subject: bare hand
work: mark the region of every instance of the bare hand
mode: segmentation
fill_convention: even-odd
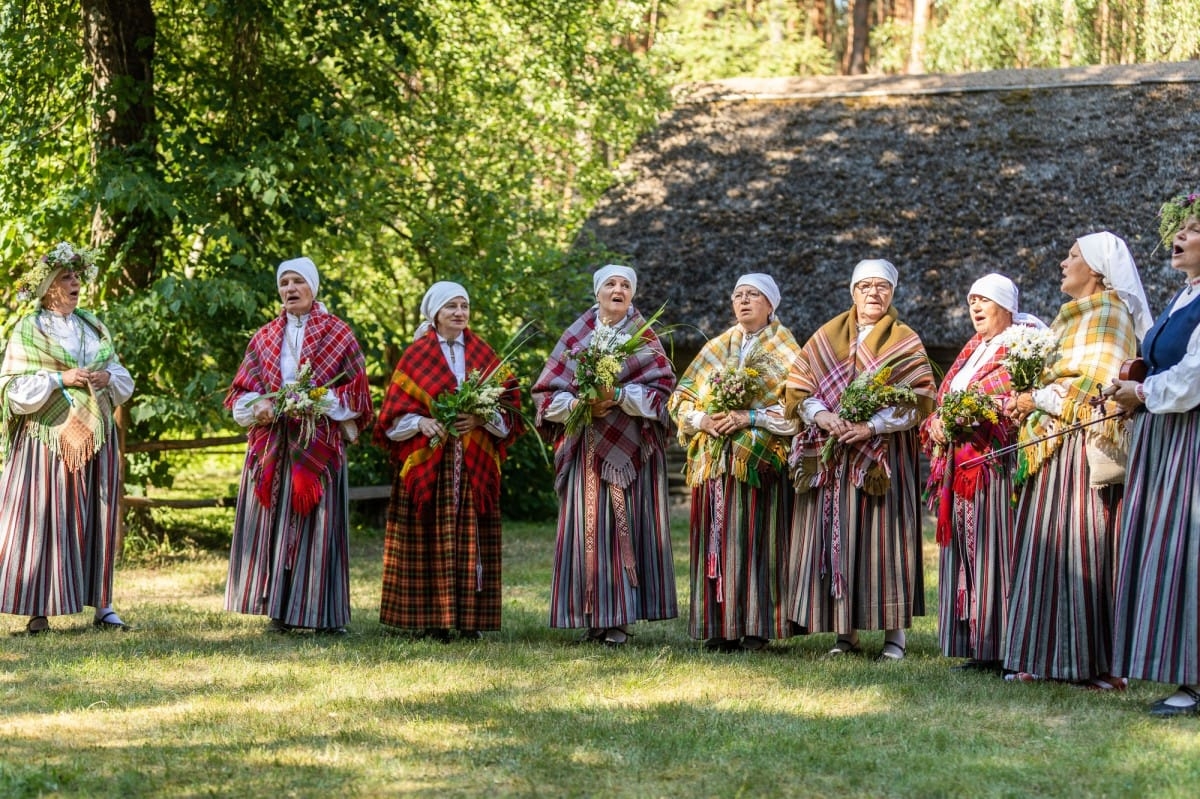
[[[64,386],[82,388],[88,386],[88,377],[90,373],[86,370],[81,368],[74,368],[61,372],[61,379]]]
[[[418,424],[418,431],[433,441],[439,440],[445,436],[445,429],[439,422],[431,418],[422,418]]]
[[[89,382],[93,389],[101,389],[108,386],[111,378],[110,371],[102,369],[103,370],[91,371],[89,374]]]
[[[718,436],[727,436],[749,426],[749,411],[725,411],[714,414],[711,417]]]
[[[1004,404],[1004,413],[1018,424],[1022,424],[1025,419],[1036,407],[1031,394],[1027,392],[1021,392],[1006,400]]]
[[[935,415],[931,417],[928,429],[929,435],[935,444],[941,445],[945,446],[948,442],[945,434],[945,430],[940,417]]]
[[[837,436],[839,442],[843,444],[851,444],[866,441],[873,437],[875,434],[868,422],[860,422],[858,423],[846,423],[848,430]]]
[[[604,418],[612,409],[619,404],[610,398],[608,399],[602,399],[590,400],[591,412],[593,418]]]
[[[1140,385],[1137,381],[1129,380],[1121,380],[1114,378],[1111,385],[1104,390],[1103,396],[1110,398],[1127,414],[1131,413],[1144,404],[1138,395],[1136,389]]]
[[[274,416],[274,404],[273,400],[267,399],[262,399],[257,402],[254,407],[254,418],[256,422],[261,425],[268,425],[272,423]]]
[[[484,425],[484,421],[479,415],[458,413],[454,424],[455,433],[459,435],[464,435],[476,428]]]
[[[851,424],[843,419],[837,414],[831,411],[821,411],[814,416],[814,421],[820,428],[824,430],[832,436],[838,438],[849,430]]]

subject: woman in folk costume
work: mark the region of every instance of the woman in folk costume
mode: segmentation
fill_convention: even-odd
[[[1160,234],[1171,255],[1171,266],[1184,274],[1186,282],[1143,339],[1142,353],[1149,371],[1143,381],[1121,380],[1108,390],[1125,410],[1135,412],[1118,549],[1113,672],[1123,676],[1178,685],[1176,692],[1150,705],[1151,716],[1200,715],[1200,391],[1200,219],[1200,194],[1180,195],[1162,206]]]
[[[1010,575],[1013,516],[1011,470],[1014,456],[972,463],[1012,443],[1016,433],[1011,419],[999,412],[1012,392],[1012,381],[1003,361],[1006,351],[1002,334],[1014,324],[1045,328],[1038,318],[1018,312],[1018,288],[1009,278],[993,272],[975,281],[966,295],[975,334],[966,344],[945,375],[938,393],[938,409],[921,424],[922,444],[931,461],[927,490],[936,518],[936,539],[939,545],[938,628],[942,652],[947,657],[968,658],[958,669],[1000,670]],[[965,421],[969,429],[956,435],[941,420],[948,401],[967,392],[976,392],[992,399],[991,418],[979,415]]]
[[[516,379],[510,375],[504,379],[504,392],[490,418],[459,412],[449,431],[435,417],[434,400],[455,393],[473,371],[486,377],[502,366],[494,350],[469,329],[470,307],[467,289],[454,282],[437,282],[426,292],[419,308],[425,320],[418,328],[413,343],[403,353],[387,390],[375,433],[376,442],[390,451],[396,465],[385,531],[381,620],[384,624],[419,631],[440,641],[449,641],[452,629],[468,640],[501,627],[501,518],[499,505],[501,469],[508,445],[522,432]]]
[[[705,648],[714,651],[757,650],[788,634],[784,613],[793,493],[787,474],[787,455],[799,422],[782,418],[783,381],[800,348],[793,336],[774,314],[781,297],[774,279],[765,274],[748,274],[738,279],[731,297],[736,324],[704,346],[681,378],[668,406],[679,429],[680,443],[688,448],[687,480],[692,489],[691,522],[691,610],[689,632],[693,638],[705,639]]]
[[[131,397],[135,385],[129,372],[119,362],[108,330],[95,315],[78,307],[82,281],[96,278],[94,255],[62,241],[18,281],[18,297],[38,300],[37,311],[18,320],[7,345],[0,371],[0,425],[5,452],[0,481],[0,612],[30,616],[23,632],[33,635],[49,630],[48,617],[78,613],[86,605],[95,608],[93,625],[102,629],[127,629],[111,606],[113,569],[119,546],[121,463],[114,412]]]
[[[665,458],[668,398],[676,382],[672,368],[660,341],[632,304],[638,281],[633,268],[609,264],[593,273],[593,288],[597,302],[563,332],[532,391],[537,407],[537,420],[555,442],[555,487],[560,500],[550,613],[550,627],[586,628],[583,639],[620,647],[629,639],[629,625],[639,620],[669,619],[678,615],[669,525]],[[612,388],[600,391],[599,398],[580,398],[579,354],[597,339],[622,338],[640,334],[629,342],[637,348],[621,362]],[[586,403],[590,422],[580,430],[568,433],[567,421],[578,403]]]
[[[826,323],[808,340],[793,365],[786,387],[786,417],[799,417],[804,426],[795,438],[791,460],[797,492],[792,539],[791,569],[793,581],[787,617],[805,632],[836,632],[829,657],[860,652],[859,629],[886,631],[880,659],[899,660],[905,656],[906,632],[914,615],[924,615],[917,426],[932,408],[936,385],[919,335],[901,321],[891,304],[899,273],[888,260],[865,260],[856,265],[850,282],[853,307]],[[869,395],[888,404],[853,400],[858,385],[875,375]],[[852,421],[851,400],[864,414],[874,408],[865,421]]]
[[[318,302],[319,276],[315,264],[306,257],[281,262],[275,273],[283,312],[253,335],[225,402],[239,425],[248,428],[248,450],[238,496],[225,601],[226,610],[269,616],[271,632],[305,629],[342,635],[350,618],[348,551],[348,483],[345,448],[370,421],[373,413],[363,355],[350,327]],[[298,391],[281,394],[281,389],[299,384]]]
[[[1018,462],[1015,478],[1019,496],[1014,527],[1014,572],[1007,619],[1004,664],[1010,681],[1030,681],[1042,678],[1071,681],[1096,690],[1124,689],[1126,680],[1111,676],[1114,555],[1124,473],[1121,467],[1127,439],[1124,420],[1111,410],[1093,405],[1127,359],[1135,358],[1138,340],[1152,325],[1139,275],[1124,240],[1105,231],[1078,238],[1061,264],[1063,292],[1070,296],[1051,325],[1059,344],[1047,357],[1038,388],[1010,398],[1008,412],[1020,422]],[[1096,422],[1073,430],[1070,425]]]

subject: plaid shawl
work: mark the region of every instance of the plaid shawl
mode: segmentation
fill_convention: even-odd
[[[433,417],[432,404],[435,398],[446,392],[453,393],[458,387],[455,376],[443,354],[436,331],[432,328],[405,350],[396,368],[384,398],[374,436],[375,442],[390,452],[408,492],[420,513],[434,500],[440,466],[447,447],[442,444],[432,448],[429,438],[419,433],[411,438],[398,442],[387,439],[386,432],[396,420],[409,413]],[[481,426],[462,436],[464,473],[470,481],[475,507],[481,513],[487,513],[499,503],[501,468],[508,447],[524,430],[519,413],[501,410],[509,426],[509,435],[499,440]],[[468,374],[476,368],[486,375],[499,364],[499,357],[486,342],[467,329],[463,334],[466,370]],[[516,378],[511,376],[505,381],[506,391],[501,400],[503,406],[519,409],[520,399]]]
[[[785,469],[790,440],[757,427],[745,428],[722,440],[722,449],[717,451],[712,437],[699,430],[688,439],[683,433],[682,418],[694,410],[704,410],[711,378],[730,366],[736,368],[745,334],[740,326],[735,325],[722,334],[708,341],[683,374],[667,406],[680,431],[679,442],[688,448],[687,483],[693,487],[725,473],[726,461],[718,455],[729,452],[729,472],[737,480],[757,487],[759,472]],[[800,346],[788,329],[777,320],[769,324],[752,351],[760,349],[779,364],[778,375],[766,375],[767,395],[754,403],[753,407],[760,408],[782,402],[785,378],[792,362],[800,352]]]
[[[1057,417],[1035,409],[1020,427],[1018,441],[1024,442],[1059,431],[1062,426],[1088,422],[1103,414],[1103,408],[1094,408],[1087,402],[1119,375],[1123,362],[1136,356],[1137,342],[1132,315],[1115,291],[1106,291],[1063,304],[1051,327],[1060,342],[1047,358],[1047,364],[1038,380],[1041,386],[1056,384],[1067,389],[1061,416]],[[1056,452],[1062,441],[1061,435],[1019,450],[1016,480],[1021,483],[1037,472],[1042,464]],[[1126,425],[1122,419],[1116,418],[1087,427],[1089,438],[1100,443],[1102,447],[1124,452],[1126,448]]]
[[[785,411],[788,416],[798,415],[798,407],[808,396],[817,397],[836,413],[842,393],[859,373],[892,366],[891,385],[908,385],[917,394],[919,415],[923,419],[932,409],[936,391],[934,378],[923,344],[915,332],[899,320],[894,308],[889,308],[860,344],[857,340],[856,312],[853,308],[827,322],[807,342],[794,362],[786,383]],[[886,436],[878,435],[853,445],[838,445],[834,457],[824,464],[820,464],[820,452],[829,435],[814,423],[804,426],[794,440],[790,459],[797,489],[802,491],[829,483],[837,472],[838,460],[845,457],[848,473],[854,484],[873,494],[885,494],[890,477]]]
[[[965,499],[973,498],[981,480],[986,483],[992,471],[1000,467],[1001,461],[992,461],[965,468],[961,465],[994,449],[1008,445],[1014,433],[1012,420],[998,412],[998,423],[982,422],[969,440],[956,442],[948,449],[933,442],[928,432],[933,415],[927,417],[921,427],[921,444],[930,459],[930,474],[926,486],[928,505],[937,515],[937,541],[944,546],[950,543],[952,531],[953,494]],[[1002,344],[975,372],[968,386],[995,398],[998,409],[1012,389],[1010,376],[1002,361],[1007,349]],[[939,407],[951,388],[951,383],[984,340],[977,333],[966,344],[944,376],[937,397]]]
[[[325,479],[338,471],[344,460],[344,443],[339,425],[322,416],[318,419],[315,434],[307,448],[300,446],[300,422],[281,418],[269,426],[254,425],[248,429],[247,466],[255,473],[255,493],[264,507],[270,507],[277,478],[276,471],[282,446],[287,446],[291,459],[291,506],[294,512],[305,516],[316,507],[323,493]],[[314,381],[336,393],[343,406],[359,413],[356,423],[363,430],[369,425],[373,412],[363,355],[350,326],[315,303],[305,326],[299,361],[311,362]],[[286,312],[258,330],[249,342],[242,362],[225,399],[225,407],[231,409],[239,398],[250,392],[265,394],[279,391],[284,385],[279,363],[287,319]]]
[[[612,485],[626,488],[632,483],[642,463],[643,455],[665,448],[665,427],[668,422],[666,401],[675,384],[674,371],[658,337],[651,329],[642,334],[644,344],[626,359],[617,378],[617,385],[640,383],[652,393],[657,411],[656,418],[634,417],[617,411],[594,420],[590,426],[596,435],[596,453],[601,462],[601,478]],[[575,380],[576,363],[567,354],[572,348],[588,345],[597,323],[597,307],[593,306],[567,328],[558,341],[536,383],[531,390],[537,409],[537,423],[544,437],[554,440],[555,451],[556,489],[561,494],[565,489],[570,466],[581,443],[582,435],[567,436],[563,425],[545,422],[544,414],[555,394],[561,391],[575,393],[579,390]],[[622,325],[631,333],[645,325],[645,318],[635,308]]]
[[[109,391],[94,392],[87,388],[73,387],[53,391],[44,406],[34,413],[21,416],[12,413],[7,402],[7,392],[13,378],[35,374],[40,371],[61,372],[74,368],[102,369],[116,357],[110,333],[95,315],[77,308],[74,315],[99,335],[100,345],[94,360],[85,364],[77,363],[75,357],[40,329],[35,313],[19,320],[8,343],[0,371],[0,394],[3,444],[6,451],[20,425],[24,424],[31,435],[62,459],[69,471],[76,471],[85,465],[103,446],[114,408]]]

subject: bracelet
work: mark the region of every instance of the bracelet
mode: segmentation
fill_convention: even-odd
[[[1134,389],[1134,391],[1138,399],[1144,404],[1146,397],[1143,383],[1136,383]]]
[[[756,412],[754,409],[750,409],[748,414],[749,424],[752,427],[754,427],[756,422]]]
[[[614,396],[613,398],[615,402],[620,403],[622,394],[622,387],[619,386],[614,389]]]
[[[65,387],[61,372],[55,372],[55,378],[58,384],[58,387],[61,389]]]

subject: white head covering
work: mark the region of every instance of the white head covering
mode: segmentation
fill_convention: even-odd
[[[637,286],[637,278],[636,273],[632,268],[625,266],[612,264],[608,264],[596,270],[593,276],[593,294],[597,296],[601,287],[609,278],[615,275],[619,275],[628,279],[631,285],[632,294],[636,294]]]
[[[772,317],[777,309],[781,298],[780,290],[772,277],[764,273],[751,273],[739,277],[734,288],[744,285],[758,289],[770,302]]]
[[[973,295],[981,296],[991,300],[1013,314],[1018,313],[1019,297],[1019,290],[1012,280],[998,273],[990,273],[974,281],[968,292],[968,298]]]
[[[990,273],[975,281],[970,288],[967,296],[978,295],[991,300],[1012,313],[1012,323],[1043,329],[1047,326],[1036,315],[1019,312],[1019,289],[1011,279],[998,273]]]
[[[864,279],[874,277],[886,280],[895,288],[898,284],[898,271],[892,263],[884,259],[870,259],[860,261],[854,269],[850,283],[851,288]]]
[[[418,339],[434,326],[437,313],[448,303],[457,297],[461,297],[469,301],[468,291],[459,283],[448,281],[440,281],[433,284],[424,295],[420,305],[420,312],[424,319],[417,328],[414,337],[414,341]]]
[[[312,260],[305,256],[281,262],[277,268],[276,275],[276,283],[278,283],[284,273],[290,271],[300,275],[308,284],[315,300],[319,289],[319,277],[316,265]]]
[[[1077,239],[1082,257],[1093,270],[1103,276],[1105,288],[1116,291],[1132,315],[1138,340],[1142,339],[1154,323],[1138,271],[1125,241],[1110,232],[1105,231],[1087,235]]]

